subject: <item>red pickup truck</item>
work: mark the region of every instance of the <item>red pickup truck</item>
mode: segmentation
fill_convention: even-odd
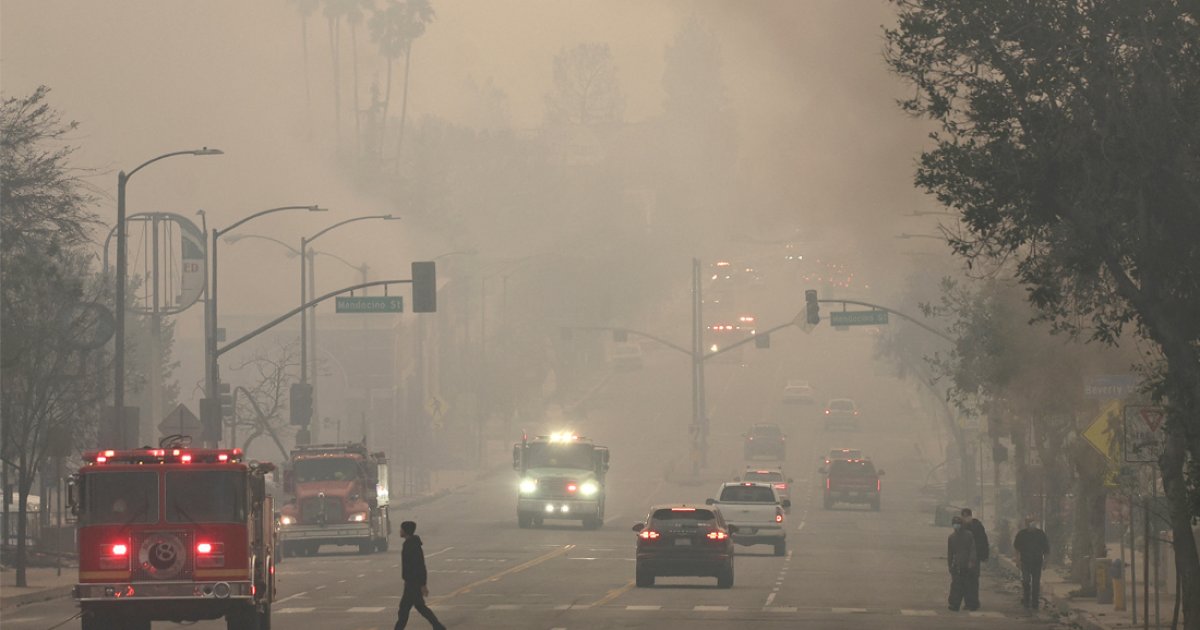
[[[825,474],[824,509],[832,509],[835,503],[841,502],[848,503],[869,504],[874,511],[880,510],[882,489],[880,477],[884,474],[883,470],[876,470],[872,462],[864,459],[832,460],[828,466],[820,468],[819,472]]]

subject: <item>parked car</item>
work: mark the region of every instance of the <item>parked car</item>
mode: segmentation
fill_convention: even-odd
[[[715,576],[719,588],[732,588],[734,581],[734,552],[730,526],[725,521],[720,510],[714,507],[695,507],[683,504],[653,506],[645,521],[635,524],[632,529],[637,532],[635,570],[635,583],[637,587],[653,586],[657,577],[676,576]]]

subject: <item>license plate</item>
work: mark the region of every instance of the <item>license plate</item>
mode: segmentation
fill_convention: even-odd
[[[685,538],[678,538],[673,542],[677,546],[690,546],[693,542],[689,539]]]

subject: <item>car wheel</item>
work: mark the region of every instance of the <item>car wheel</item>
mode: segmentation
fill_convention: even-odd
[[[784,556],[786,553],[786,542],[783,542],[774,544],[774,556]]]
[[[734,569],[731,561],[730,564],[717,575],[717,584],[719,588],[727,589],[732,588],[734,581]]]
[[[646,571],[640,570],[636,570],[635,575],[635,583],[638,588],[653,587],[655,583],[655,575]]]

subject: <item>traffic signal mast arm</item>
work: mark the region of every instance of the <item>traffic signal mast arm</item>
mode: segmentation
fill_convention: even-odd
[[[702,359],[708,359],[732,350],[745,344],[754,342],[756,337],[763,336],[794,326],[794,322],[790,322],[773,327],[763,332],[758,332],[746,338],[731,344],[714,352],[705,353]]]
[[[604,331],[631,334],[652,340],[672,349],[692,357],[693,352],[669,341],[649,333],[625,328],[596,326],[570,326],[565,328],[568,330],[581,330]]]
[[[306,309],[339,295],[350,292],[371,287],[398,284],[413,284],[413,279],[398,280],[382,280],[356,284],[333,291],[309,301],[303,305],[295,307],[284,314],[218,349],[214,352],[218,357],[228,352]]]
[[[818,299],[816,303],[829,304],[842,304],[843,308],[847,305],[854,305],[867,307],[888,312],[904,319],[945,340],[951,343],[955,343],[954,339],[914,318],[895,310],[879,305],[860,301],[839,299]]]

